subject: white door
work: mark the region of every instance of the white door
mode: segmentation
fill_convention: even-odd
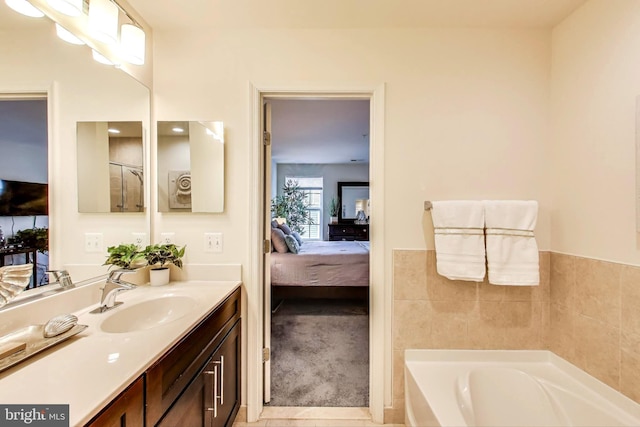
[[[264,403],[269,403],[271,394],[271,364],[270,359],[271,337],[271,284],[270,273],[271,223],[271,214],[270,210],[271,202],[271,145],[270,141],[271,129],[271,106],[266,100],[264,104],[262,125],[263,135],[263,165],[264,175],[263,180],[264,222],[264,263],[263,261],[264,270],[263,274],[264,280],[264,302],[263,306],[264,316],[263,340],[264,390]]]

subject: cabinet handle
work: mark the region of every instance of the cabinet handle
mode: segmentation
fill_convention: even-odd
[[[205,374],[213,375],[213,408],[207,408],[207,411],[211,412],[212,410],[213,414],[213,418],[217,418],[217,372],[218,374],[217,366],[213,367],[213,371],[204,371]],[[216,363],[218,362],[213,362]]]
[[[220,396],[216,396],[220,398],[220,405],[222,406],[224,403],[224,356],[220,356],[220,361],[216,361],[212,363],[215,363],[213,364],[220,365],[221,370],[220,375]]]

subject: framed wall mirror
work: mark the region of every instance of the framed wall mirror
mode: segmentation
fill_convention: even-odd
[[[338,197],[341,207],[338,216],[338,223],[344,223],[355,222],[358,217],[358,212],[362,210],[367,220],[369,217],[369,182],[338,182]]]
[[[144,151],[142,122],[77,122],[78,201],[78,211],[82,213],[127,213],[144,212],[145,205],[144,170]]]
[[[158,212],[168,212],[221,213],[224,209],[224,127],[222,121],[158,121],[157,126],[157,158]]]

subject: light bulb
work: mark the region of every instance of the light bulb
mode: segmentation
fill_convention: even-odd
[[[44,13],[43,13],[26,0],[5,0],[5,3],[13,10],[26,16],[39,18],[40,17],[44,17]]]

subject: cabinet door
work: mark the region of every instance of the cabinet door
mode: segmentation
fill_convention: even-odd
[[[115,399],[97,416],[90,422],[86,425],[93,427],[110,427],[133,426],[144,426],[144,379],[141,377],[128,388],[124,391]]]
[[[230,427],[233,423],[240,405],[240,326],[240,320],[229,333],[219,348],[217,349],[212,358],[212,363],[216,370],[218,383],[214,387],[214,404],[215,410],[211,414],[213,427]]]
[[[172,407],[167,411],[165,415],[156,426],[161,427],[191,426],[195,427],[199,426],[206,427],[210,426],[209,418],[203,409],[206,405],[207,396],[207,392],[211,387],[211,382],[208,380],[206,371],[209,365],[208,363],[204,368],[185,389],[178,399],[174,403]]]

